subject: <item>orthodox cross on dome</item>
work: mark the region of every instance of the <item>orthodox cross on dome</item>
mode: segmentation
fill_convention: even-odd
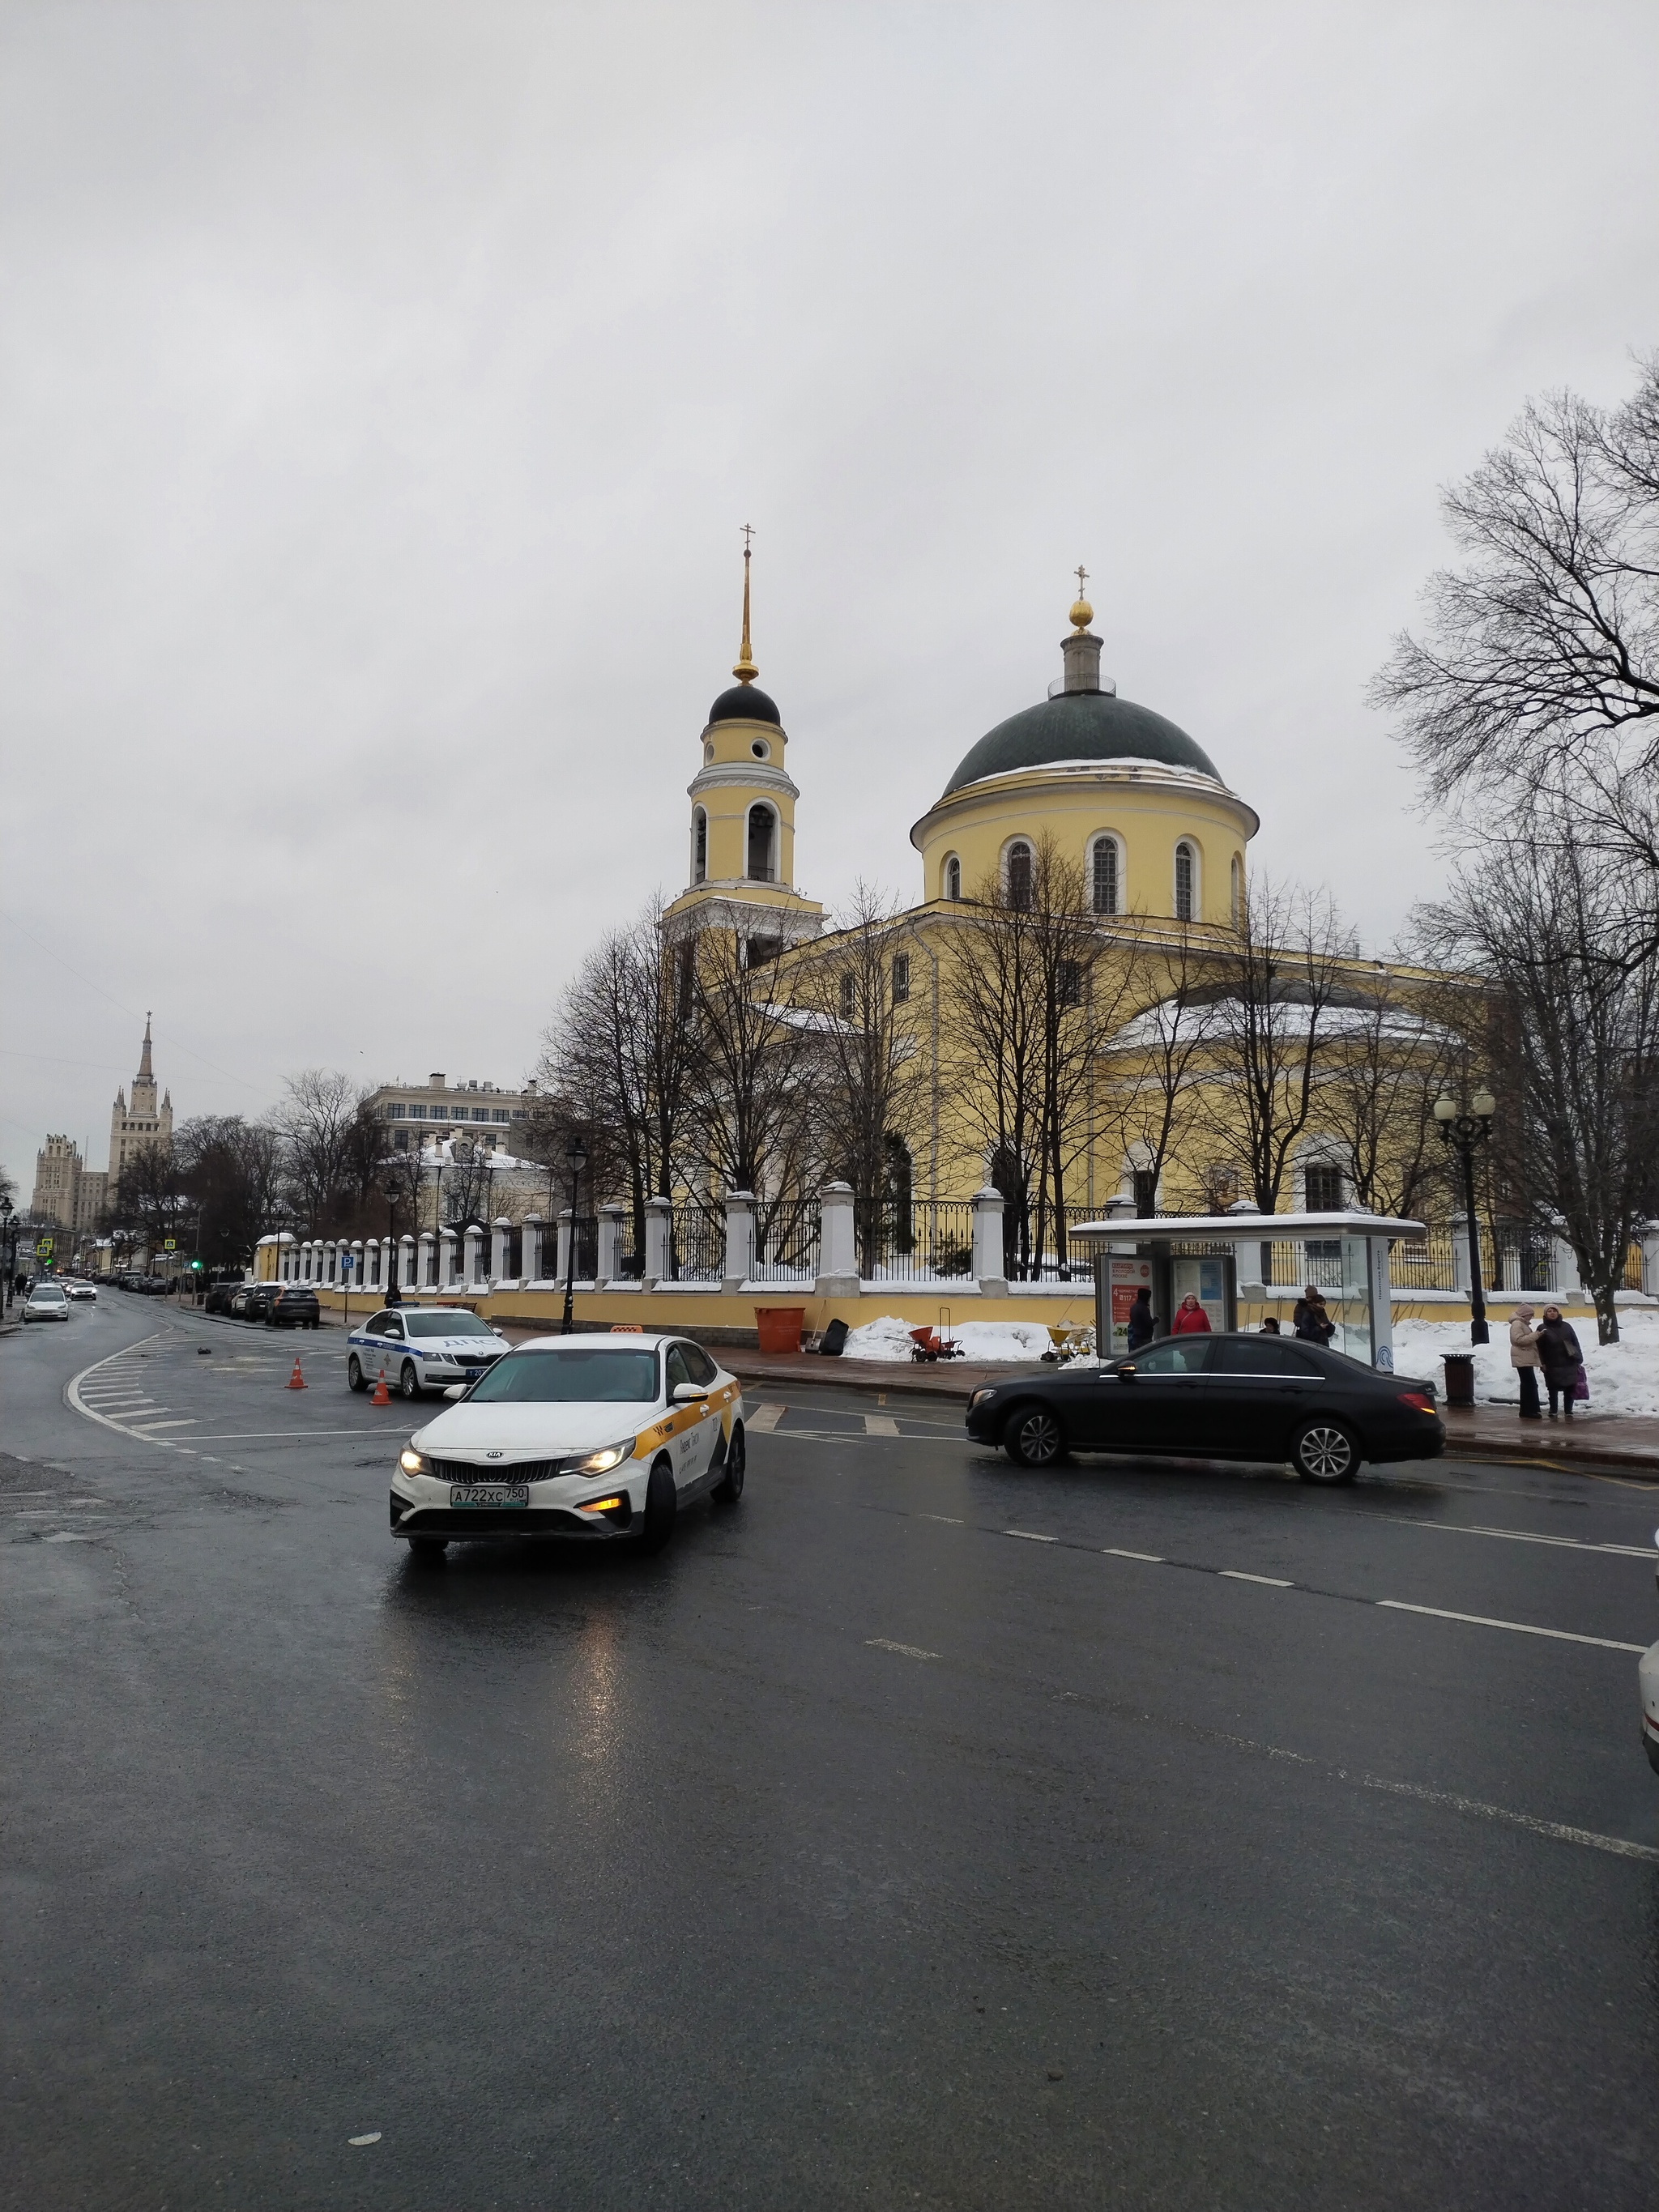
[[[1085,595],[1088,571],[1080,563],[1073,572],[1079,580],[1079,596],[1070,610],[1069,618],[1079,633],[1086,631],[1093,617],[1093,610]]]
[[[745,523],[741,528],[744,538],[744,564],[742,629],[739,658],[732,672],[744,686],[753,682],[758,672],[753,661],[750,637],[750,543],[753,534],[752,526]]]

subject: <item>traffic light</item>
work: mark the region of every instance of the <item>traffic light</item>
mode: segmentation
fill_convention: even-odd
[[[202,1261],[198,1258],[193,1258],[190,1263],[191,1269],[194,1272],[201,1272],[203,1266]]]

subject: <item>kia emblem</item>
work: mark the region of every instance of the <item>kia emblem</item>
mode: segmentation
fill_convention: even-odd
[[[501,1459],[503,1455],[502,1450],[495,1449],[486,1451],[485,1457],[493,1461]]]

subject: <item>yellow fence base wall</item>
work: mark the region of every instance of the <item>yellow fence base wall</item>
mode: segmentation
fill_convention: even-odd
[[[912,1328],[1021,1321],[1065,1330],[1092,1326],[1096,1312],[1092,1285],[1083,1283],[1070,1288],[997,1297],[969,1293],[952,1300],[933,1292],[890,1291],[820,1299],[787,1286],[734,1295],[712,1290],[576,1291],[574,1316],[577,1328],[635,1327],[655,1331],[683,1331],[714,1343],[754,1344],[758,1306],[799,1308],[804,1312],[803,1334],[814,1336],[838,1317],[851,1329],[886,1316],[895,1316]],[[404,1304],[464,1305],[491,1320],[556,1331],[562,1322],[562,1291],[482,1292],[457,1286],[444,1293],[404,1292]],[[1396,1296],[1392,1309],[1395,1323],[1406,1319],[1468,1324],[1472,1315],[1466,1297]],[[1288,1330],[1291,1307],[1300,1292],[1288,1286],[1265,1301],[1240,1299],[1237,1319],[1242,1328],[1255,1329],[1267,1314],[1276,1314]],[[1523,1301],[1540,1311],[1547,1299],[1540,1293],[1506,1293],[1487,1297],[1487,1316],[1495,1336]],[[381,1302],[373,1291],[353,1290],[349,1304],[354,1321],[379,1310]],[[319,1287],[319,1303],[331,1316],[341,1316],[345,1301],[339,1287]],[[1595,1321],[1593,1305],[1583,1299],[1562,1299],[1560,1310],[1571,1319]],[[1622,1304],[1650,1309],[1655,1301],[1627,1298]]]

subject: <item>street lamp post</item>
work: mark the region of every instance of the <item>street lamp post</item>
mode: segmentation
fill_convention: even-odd
[[[1484,1086],[1471,1099],[1471,1113],[1460,1114],[1455,1101],[1443,1091],[1432,1109],[1442,1140],[1458,1155],[1462,1166],[1469,1252],[1471,1292],[1471,1342],[1477,1346],[1490,1341],[1481,1277],[1482,1270],[1475,1192],[1474,1162],[1476,1147],[1490,1139],[1497,1102]]]
[[[562,1334],[570,1334],[573,1330],[573,1290],[578,1230],[578,1200],[580,1176],[586,1164],[587,1157],[585,1146],[580,1134],[573,1132],[567,1145],[565,1155],[571,1176],[571,1215]]]
[[[3,1310],[9,1311],[14,1297],[15,1257],[14,1203],[9,1196],[0,1196],[0,1241],[3,1242],[6,1269],[3,1292]]]

